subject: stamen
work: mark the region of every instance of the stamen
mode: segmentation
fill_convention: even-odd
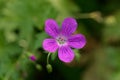
[[[67,39],[63,36],[59,36],[56,40],[59,45],[63,45],[66,44]]]

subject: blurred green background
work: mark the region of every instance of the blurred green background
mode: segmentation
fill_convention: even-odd
[[[120,80],[120,0],[0,0],[0,80]],[[62,22],[65,17],[74,17],[77,21],[79,25],[77,29],[76,33],[81,33],[85,35],[87,40],[87,42],[86,46],[82,49],[78,50],[74,50],[75,52],[76,57],[72,63],[67,64],[62,62],[58,59],[57,54],[52,54],[49,61],[52,66],[53,70],[50,74],[47,70],[46,68],[46,64],[47,52],[43,50],[42,46],[42,42],[45,38],[49,37],[44,31],[44,23],[46,19],[51,18],[55,19],[58,23],[60,26]],[[29,58],[31,54],[32,55],[36,56],[37,60],[32,62]]]

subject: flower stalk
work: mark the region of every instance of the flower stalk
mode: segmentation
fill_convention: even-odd
[[[51,53],[49,52],[47,56],[47,66],[49,63],[49,58]]]

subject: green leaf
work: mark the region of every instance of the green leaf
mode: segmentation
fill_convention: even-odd
[[[80,56],[81,58],[79,50],[75,49],[74,52],[75,54],[75,58],[77,62],[80,62]]]
[[[34,42],[35,42],[33,46],[33,50],[35,50],[42,47],[42,43],[44,39],[48,37],[48,35],[44,32],[39,33],[41,34],[37,34]]]
[[[51,53],[51,59],[53,62],[56,58],[58,53],[56,51],[55,53]]]

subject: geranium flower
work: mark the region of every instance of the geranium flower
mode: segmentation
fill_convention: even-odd
[[[45,39],[43,42],[43,46],[44,50],[45,50],[52,53],[56,52],[58,49],[58,56],[61,61],[68,63],[72,61],[73,60],[75,55],[73,50],[71,49],[73,48],[80,49],[84,47],[86,43],[86,40],[84,35],[80,34],[72,35],[74,31],[75,32],[77,27],[77,23],[75,19],[73,18],[65,18],[63,22],[61,27],[61,29],[58,25],[55,20],[51,19],[47,19],[45,23],[45,30],[48,35],[52,37],[52,38]]]

